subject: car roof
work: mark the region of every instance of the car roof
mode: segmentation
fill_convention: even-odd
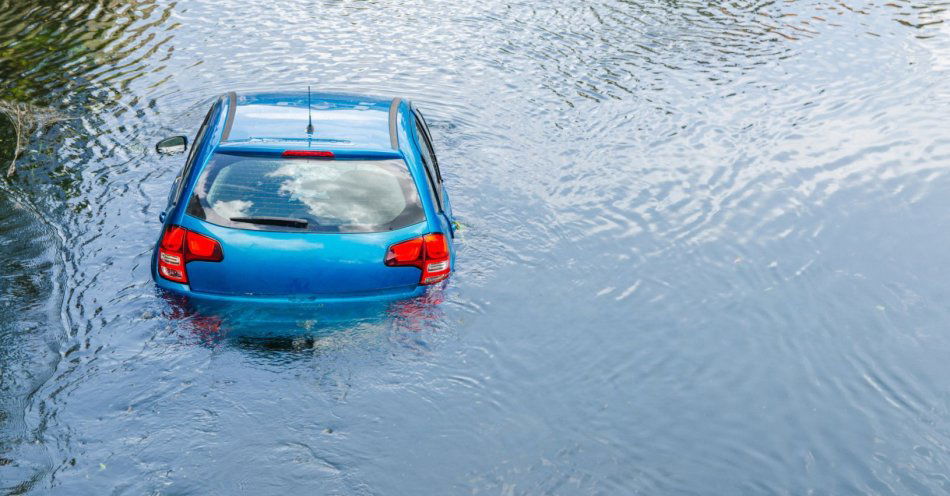
[[[222,95],[212,108],[209,117],[214,115],[213,138],[202,142],[196,165],[185,171],[187,175],[171,213],[173,219],[184,214],[186,203],[180,199],[189,197],[211,159],[217,153],[259,156],[280,156],[287,150],[329,151],[338,159],[401,159],[411,172],[430,223],[436,218],[434,199],[425,193],[432,186],[427,184],[427,174],[415,133],[412,102],[401,98],[386,98],[347,94],[315,92],[309,96],[314,130],[312,137],[307,132],[307,91],[238,93],[230,92]]]
[[[219,147],[226,149],[238,149],[250,146],[257,148],[292,148],[302,145],[307,148],[320,148],[374,150],[392,150],[390,118],[390,109],[395,100],[357,95],[326,93],[300,92],[260,92],[229,95],[233,110],[233,121],[226,125]],[[308,124],[312,119],[313,133],[308,133]]]

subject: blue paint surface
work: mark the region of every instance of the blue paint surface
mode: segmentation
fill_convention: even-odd
[[[439,189],[444,202],[449,194],[433,177],[431,187],[420,153],[420,141],[410,103],[399,100],[317,93],[227,93],[210,106],[207,129],[193,140],[194,158],[186,161],[187,176],[172,185],[171,199],[162,230],[178,225],[219,242],[225,258],[219,262],[195,261],[187,263],[188,285],[162,278],[157,267],[160,239],[156,243],[152,257],[152,276],[159,287],[177,295],[207,299],[282,298],[289,300],[328,298],[376,299],[381,297],[404,298],[419,293],[422,270],[414,267],[388,267],[384,262],[389,246],[431,233],[444,233],[454,254],[451,209],[442,207],[429,192]],[[186,210],[200,177],[215,153],[276,157],[288,150],[316,150],[334,153],[334,160],[398,158],[405,163],[414,179],[426,220],[411,226],[379,232],[360,233],[264,232],[245,227],[218,225],[195,217]],[[396,104],[395,127],[390,126],[390,107]],[[309,122],[314,122],[314,134],[307,133]],[[392,132],[397,135],[396,148],[392,146]],[[320,167],[320,161],[312,161],[312,167]]]

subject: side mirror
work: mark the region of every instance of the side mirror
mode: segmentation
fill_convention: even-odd
[[[187,138],[184,136],[174,136],[162,140],[155,145],[156,153],[164,155],[178,154],[184,152],[187,147]]]

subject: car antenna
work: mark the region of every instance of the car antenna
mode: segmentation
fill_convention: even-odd
[[[308,84],[308,120],[307,133],[312,135],[314,132],[312,121],[311,97],[311,89]]]

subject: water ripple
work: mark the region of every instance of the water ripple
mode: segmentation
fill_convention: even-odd
[[[11,493],[203,494],[321,492],[333,494],[444,493],[806,493],[941,494],[950,488],[946,340],[947,188],[950,44],[947,1],[651,2],[457,2],[72,0],[54,4],[0,0],[0,100],[60,112],[66,119],[31,132],[0,202],[0,487]],[[447,287],[423,299],[375,308],[308,309],[292,312],[237,309],[212,316],[190,313],[153,291],[148,259],[169,186],[181,163],[152,155],[150,144],[169,133],[192,133],[213,97],[230,90],[306,87],[410,97],[429,118],[461,230],[458,273]],[[4,123],[0,143],[8,150],[15,141]]]

